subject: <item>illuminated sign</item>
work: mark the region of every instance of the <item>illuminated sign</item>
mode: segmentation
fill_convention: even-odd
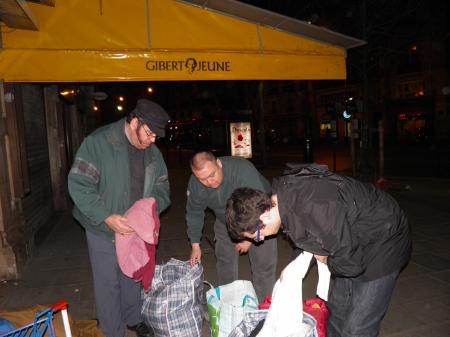
[[[241,122],[237,123],[230,123],[230,132],[231,156],[237,156],[247,158],[251,158],[252,156],[251,130],[251,126],[250,122]]]
[[[186,72],[190,74],[198,73],[203,72],[231,72],[231,61],[221,61],[201,60],[191,57],[184,60],[150,60],[146,62],[146,70],[153,72]]]

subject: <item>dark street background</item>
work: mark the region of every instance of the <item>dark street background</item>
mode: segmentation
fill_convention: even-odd
[[[383,177],[401,176],[412,177],[423,177],[450,178],[450,147],[418,145],[391,145],[385,148],[384,159],[385,164]],[[352,164],[350,148],[350,144],[325,144],[315,144],[312,153],[314,162],[327,165],[330,169],[347,174],[352,175]],[[287,145],[277,144],[275,145],[267,145],[267,151],[268,161],[267,168],[283,168],[287,162],[304,162],[304,149],[302,145]],[[161,150],[165,158],[168,167],[177,168],[185,167],[189,165],[189,161],[193,153],[192,149],[184,149],[168,148],[161,146]],[[380,177],[379,172],[379,153],[377,149],[371,151],[371,160],[368,164],[371,178],[370,181],[375,181]],[[261,156],[259,152],[255,151],[251,160],[257,167],[262,168]],[[357,175],[361,168],[357,166]]]

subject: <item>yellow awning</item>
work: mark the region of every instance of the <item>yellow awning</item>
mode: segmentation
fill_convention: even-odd
[[[315,36],[304,37],[217,11],[174,0],[59,0],[53,8],[32,3],[28,4],[39,23],[39,31],[15,30],[1,24],[2,46],[0,53],[0,79],[9,82],[93,82],[116,81],[172,80],[213,80],[290,79],[294,80],[319,79],[344,79],[346,75],[345,57],[347,52],[345,47],[315,40]],[[240,4],[250,10],[258,11],[256,7]],[[234,3],[229,0],[221,0],[228,3]]]

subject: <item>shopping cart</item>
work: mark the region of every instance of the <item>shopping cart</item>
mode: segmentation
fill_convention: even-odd
[[[61,301],[54,304],[40,313],[36,316],[34,322],[30,324],[16,329],[0,335],[0,337],[43,337],[41,336],[56,337],[53,321],[54,314],[60,311],[62,316],[63,324],[66,337],[72,337],[70,327],[67,310],[68,303],[65,301]]]

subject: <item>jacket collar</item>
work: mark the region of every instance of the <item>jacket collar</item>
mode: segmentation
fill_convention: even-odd
[[[125,126],[126,120],[127,119],[123,118],[113,123],[107,133],[107,140],[112,144],[117,146],[121,146],[126,145],[126,142],[129,142],[127,137],[125,133]]]
[[[284,176],[300,177],[303,176],[303,177],[316,176],[323,177],[328,176],[333,174],[333,173],[329,171],[327,165],[322,165],[314,163],[310,164],[302,164],[294,165],[290,167],[291,169],[285,172]]]

